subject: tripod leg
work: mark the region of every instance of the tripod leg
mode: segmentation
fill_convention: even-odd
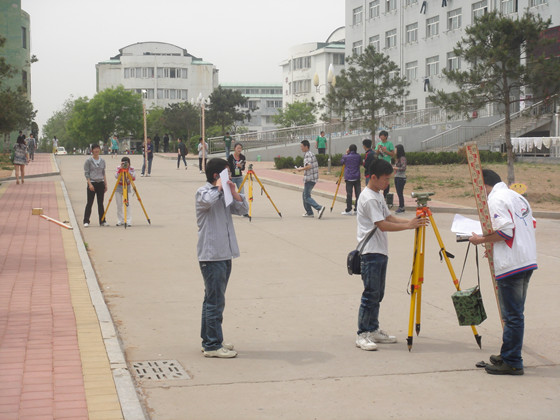
[[[123,198],[122,196],[123,202],[124,223],[125,230],[126,229],[128,224],[127,222],[128,218],[127,219],[128,203],[129,205],[128,198],[128,185],[127,183],[123,183]],[[127,172],[127,182],[128,180],[129,175]]]
[[[147,220],[150,225],[151,223],[151,222],[145,209],[140,196],[134,182],[129,173],[129,179],[132,187],[141,206]]]
[[[256,174],[252,174],[256,177],[255,178],[271,203],[277,212],[280,217],[282,217],[281,213],[280,212],[276,206],[265,188],[260,180],[257,176]]]
[[[421,226],[421,247],[419,263],[419,268],[417,284],[417,291],[416,314],[416,319],[415,330],[417,335],[419,335],[421,327],[421,311],[422,289],[424,281],[424,274],[425,252],[425,239],[426,237],[425,226]]]
[[[334,207],[335,201],[337,197],[338,191],[341,183],[345,168],[345,165],[343,165],[341,171],[341,173],[337,182],[337,186],[333,200],[333,201],[330,209],[331,213]]]
[[[252,218],[252,214],[253,194],[253,181],[252,174],[248,173],[249,178],[248,187],[248,195],[249,211],[248,216],[249,214],[249,219],[251,222]]]
[[[115,193],[120,180],[122,180],[123,176],[123,175],[122,171],[119,175],[116,183],[105,210],[102,217],[102,222],[105,221],[105,217],[107,213],[109,207],[111,203]]]
[[[407,342],[408,348],[410,352],[412,347],[413,341],[413,329],[415,314],[415,308],[417,300],[417,290],[419,274],[420,264],[420,259],[424,257],[421,254],[421,249],[420,245],[422,240],[422,233],[420,227],[415,230],[414,250],[413,257],[413,263],[411,283],[411,301],[409,318],[409,322]]]
[[[239,194],[242,190],[242,189],[250,174],[249,171],[245,176],[240,186],[239,187],[238,192]]]
[[[432,226],[442,253],[442,254],[447,266],[453,282],[458,292],[460,290],[460,286],[455,273],[452,266],[438,229],[432,214],[429,211],[429,219]],[[480,349],[481,347],[481,336],[479,335],[475,326],[471,325],[472,330],[476,341]]]

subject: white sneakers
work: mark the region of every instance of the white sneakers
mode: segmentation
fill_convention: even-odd
[[[229,349],[224,346],[216,350],[208,351],[204,351],[203,353],[205,357],[209,358],[213,357],[220,358],[233,358],[237,356],[237,352],[235,350]]]
[[[397,341],[396,337],[389,335],[384,331],[380,329],[375,330],[377,331],[369,332],[364,332],[358,335],[356,341],[356,346],[363,350],[368,351],[373,351],[377,349],[377,345],[376,342],[382,344],[389,344],[396,343]]]

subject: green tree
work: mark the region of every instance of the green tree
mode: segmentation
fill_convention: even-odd
[[[289,127],[313,124],[316,122],[316,118],[315,113],[317,109],[315,102],[310,102],[306,101],[302,102],[297,101],[286,105],[286,107],[277,110],[277,114],[272,117],[274,123],[283,127]]]
[[[64,104],[61,110],[55,112],[47,121],[43,127],[43,140],[50,141],[55,135],[60,143],[60,145],[65,147],[70,150],[75,147],[80,147],[78,140],[70,136],[67,125],[73,110],[75,101],[70,97]]]
[[[457,112],[468,113],[481,108],[487,104],[497,104],[505,114],[505,136],[508,166],[508,184],[514,183],[514,157],[511,139],[511,105],[522,100],[520,92],[524,89],[533,93],[535,100],[560,92],[560,62],[558,58],[546,59],[544,52],[551,41],[542,36],[544,30],[550,26],[551,19],[544,21],[540,16],[527,13],[519,19],[511,19],[496,12],[491,12],[476,19],[475,24],[465,29],[466,37],[462,38],[454,50],[454,54],[462,60],[462,65],[466,63],[466,70],[443,70],[448,80],[457,86],[460,90],[449,93],[439,90],[430,98],[435,104]]]
[[[217,87],[209,97],[210,103],[205,112],[205,118],[207,119],[208,125],[217,125],[221,127],[221,134],[224,134],[234,123],[239,121],[244,122],[251,114],[242,112],[240,109],[248,100],[238,90],[224,89],[220,86]]]
[[[336,79],[336,86],[331,89],[326,99],[327,106],[338,115],[353,118],[363,119],[365,128],[369,129],[373,138],[380,124],[381,116],[393,113],[402,109],[402,102],[409,93],[407,89],[409,82],[401,76],[399,67],[386,55],[376,51],[372,45],[368,45],[362,54],[358,55],[355,54],[347,59],[348,67],[342,71]]]
[[[5,81],[13,77],[18,72],[14,67],[7,63],[4,56],[0,56],[0,134],[2,134],[4,139],[3,148],[9,147],[9,143],[10,133],[24,127],[30,126],[36,114],[32,104],[27,98],[22,87],[15,89],[5,86]],[[6,39],[0,36],[0,49],[4,46]]]
[[[164,124],[163,114],[164,112],[164,108],[157,106],[159,107],[154,107],[147,110],[147,117],[146,115],[147,123],[147,129],[149,134],[152,138],[156,136],[154,135],[158,133],[161,139],[166,131]]]
[[[200,112],[199,108],[187,102],[183,102],[179,103],[174,103],[165,108],[162,115],[162,123],[168,133],[172,134],[173,138],[181,137],[184,140],[189,139],[195,132],[200,131]]]

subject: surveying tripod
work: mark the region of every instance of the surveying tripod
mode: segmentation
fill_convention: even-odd
[[[128,185],[129,183],[132,187],[141,206],[144,213],[149,224],[151,224],[151,222],[146,211],[144,207],[140,196],[132,178],[129,171],[129,167],[121,166],[118,172],[118,177],[114,188],[104,213],[102,217],[102,222],[105,221],[105,217],[113,198],[118,186],[121,185],[123,190],[122,194],[124,217],[124,226],[126,230],[127,224],[127,209],[129,204],[128,195]]]
[[[249,211],[248,215],[250,222],[252,219],[252,214],[253,192],[253,177],[255,178],[261,187],[261,196],[262,194],[263,190],[272,205],[277,212],[280,217],[282,217],[280,212],[269,195],[262,183],[257,176],[253,169],[253,165],[249,163],[249,168],[237,192],[241,192],[246,181],[248,181],[248,193]]]
[[[415,236],[412,273],[410,287],[411,301],[407,344],[410,352],[413,342],[413,326],[416,318],[415,328],[417,336],[420,332],[421,304],[422,287],[424,280],[424,266],[425,246],[426,226],[422,226],[415,229]],[[435,194],[433,192],[417,193],[412,191],[412,198],[415,198],[417,203],[416,217],[428,218],[436,236],[440,249],[440,258],[444,258],[453,283],[459,292],[460,286],[450,261],[454,256],[446,251],[431,211],[426,202],[432,200],[428,197]],[[478,333],[475,326],[471,326],[477,344],[481,349],[481,337]]]

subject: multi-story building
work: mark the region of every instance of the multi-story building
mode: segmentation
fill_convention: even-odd
[[[30,18],[29,14],[21,9],[21,0],[0,1],[0,35],[6,39],[4,46],[1,51],[2,56],[6,58],[6,63],[14,68],[16,72],[13,77],[2,80],[2,86],[14,89],[22,87],[28,100],[31,100],[31,86],[30,63],[31,59],[30,46]],[[11,139],[15,139],[18,133],[12,133]],[[26,130],[26,127],[21,127],[22,130]]]
[[[361,53],[366,46],[371,44],[379,51],[387,55],[400,67],[402,75],[410,81],[410,95],[402,102],[403,111],[412,111],[424,108],[432,108],[428,98],[432,89],[456,90],[457,86],[449,86],[442,73],[442,69],[459,69],[464,66],[459,57],[454,56],[453,49],[465,34],[464,29],[473,23],[476,17],[491,11],[497,10],[513,18],[520,16],[527,10],[544,18],[552,18],[552,27],[560,25],[560,1],[556,0],[346,0],[345,12],[346,34],[346,54]]]
[[[277,110],[282,108],[282,84],[226,84],[222,83],[221,86],[225,89],[238,90],[247,100],[242,109],[244,111],[250,111],[250,118],[242,124],[251,132],[257,132],[275,129],[278,127],[274,124],[272,116],[277,115]]]
[[[298,45],[290,50],[291,56],[280,64],[282,68],[282,78],[283,102],[284,106],[296,102],[321,102],[328,92],[329,84],[327,80],[329,68],[332,64],[335,77],[344,68],[345,60],[345,27],[337,28],[324,42],[315,42]]]
[[[168,43],[156,42],[142,42],[130,45],[120,49],[119,54],[107,61],[103,61],[96,64],[97,78],[97,92],[101,91],[107,88],[122,85],[125,89],[143,93],[147,108],[158,106],[165,107],[173,103],[189,101],[195,101],[200,94],[206,99],[218,85],[218,70],[214,65],[188,53],[186,49]]]

